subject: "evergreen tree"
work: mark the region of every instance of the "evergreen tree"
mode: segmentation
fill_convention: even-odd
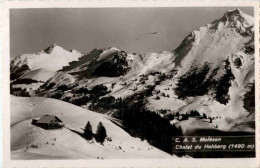
[[[206,119],[207,119],[207,117],[205,113],[203,113],[203,118]]]
[[[178,111],[175,115],[177,117],[181,116],[180,115]]]
[[[161,98],[158,96],[156,96],[155,99],[158,100]]]
[[[209,120],[211,120],[208,122],[212,123],[212,118],[210,116]]]
[[[215,99],[222,104],[226,105],[230,99],[229,90],[229,89],[231,86],[231,81],[235,79],[234,75],[233,74],[231,68],[230,63],[227,59],[225,62],[225,69],[226,73],[220,78],[218,83],[217,85]]]
[[[210,67],[208,63],[206,63],[201,67],[191,67],[188,72],[181,76],[177,84],[177,87],[175,88],[175,92],[179,99],[185,99],[186,97],[193,96],[200,96],[205,94],[209,92],[208,91],[211,85],[213,84],[212,78],[210,75],[207,79],[207,76],[210,70]]]
[[[101,143],[102,145],[103,143],[104,142],[106,137],[107,137],[106,130],[102,123],[100,121],[99,124],[97,128],[96,135],[96,141]]]
[[[88,122],[85,127],[84,132],[84,136],[87,140],[91,140],[93,138],[92,127],[89,121]]]

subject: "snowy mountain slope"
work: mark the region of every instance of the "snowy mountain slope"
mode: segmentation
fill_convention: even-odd
[[[47,69],[40,68],[35,70],[34,70],[26,73],[22,75],[19,79],[33,79],[33,80],[45,82],[56,74],[56,72],[45,70]]]
[[[126,97],[134,93],[130,90],[134,87],[138,85],[138,90],[142,90],[148,85],[153,85],[157,77],[150,76],[150,81],[145,84],[139,83],[144,79],[143,75],[148,75],[151,73],[163,73],[171,71],[175,66],[174,62],[175,56],[171,53],[166,51],[159,53],[148,53],[144,55],[130,54],[124,52],[112,47],[107,50],[105,50],[99,55],[91,61],[87,62],[87,66],[79,66],[72,69],[68,72],[64,72],[65,74],[68,73],[74,76],[76,80],[75,82],[80,86],[77,87],[86,87],[90,88],[96,85],[103,84],[111,88],[111,84],[115,82],[111,95],[117,97]],[[128,70],[126,74],[120,76],[116,75],[112,77],[104,75],[103,77],[99,72],[99,75],[93,74],[103,63],[111,62],[115,62],[115,61],[119,52],[120,57],[122,52],[124,58],[129,66],[125,66]],[[63,82],[54,78],[48,82],[58,83]],[[102,66],[102,69],[108,73],[113,73]],[[124,84],[127,83],[127,85]]]
[[[120,50],[114,47],[112,47],[108,48],[108,49],[103,51],[99,56],[97,59],[97,61],[101,61],[111,59],[117,51],[118,51]]]
[[[57,45],[54,44],[49,47],[41,51],[36,54],[24,54],[11,59],[10,67],[10,71],[11,81],[16,81],[17,84],[13,85],[13,88],[21,89],[25,89],[30,92],[32,96],[36,90],[45,82],[55,75],[57,71],[61,69],[65,66],[69,65],[70,62],[78,60],[83,54],[75,50],[68,51]],[[28,80],[32,80],[29,83]]]
[[[58,72],[56,75],[51,78],[48,82],[51,83],[55,83],[56,85],[54,86],[59,86],[63,84],[69,85],[70,84],[74,83],[76,80],[73,76],[67,73]]]
[[[68,66],[63,67],[60,71],[63,71],[76,72],[80,70],[84,70],[85,67],[87,67],[91,60],[99,56],[103,51],[102,49],[93,49],[93,50],[86,54],[85,54],[77,60],[75,61],[70,62]]]
[[[214,118],[212,125],[224,130],[235,130],[239,129],[253,132],[255,128],[252,124],[238,128],[238,123],[254,121],[251,114],[254,113],[254,109],[248,110],[244,109],[244,104],[247,97],[245,96],[248,92],[248,86],[253,85],[255,80],[254,65],[254,47],[253,42],[254,38],[253,31],[253,18],[243,13],[242,11],[237,9],[229,11],[220,19],[198,29],[185,38],[181,45],[173,52],[176,57],[175,61],[176,65],[177,74],[170,80],[163,82],[154,89],[160,89],[164,94],[168,94],[174,98],[169,98],[159,95],[162,98],[156,104],[154,98],[149,100],[148,107],[153,110],[168,109],[172,110],[167,114],[178,112],[182,114],[188,114],[193,110],[198,110],[202,116],[203,113]],[[212,75],[212,80],[220,84],[209,86],[209,91],[200,96],[189,96],[183,100],[184,105],[180,106],[182,103],[169,107],[169,103],[181,101],[179,100],[173,100],[179,96],[174,92],[169,92],[166,88],[170,86],[170,90],[176,90],[177,86],[176,85],[184,75],[192,74],[194,67],[199,73],[201,67],[206,64],[208,65],[209,71],[203,80],[206,81]],[[221,94],[227,101],[227,103],[220,102],[215,97]],[[220,89],[226,88],[228,86],[227,93],[219,92]],[[189,85],[188,90],[192,90],[197,85]],[[228,73],[234,78],[227,79]],[[250,100],[253,102],[254,98]],[[226,82],[221,82],[226,80]]]
[[[88,61],[79,61],[84,57],[82,57],[76,62],[72,66],[65,67],[71,74],[80,75],[85,78],[102,77],[108,76],[106,77],[116,77],[123,76],[131,74],[148,74],[155,71],[168,71],[172,69],[174,66],[173,60],[174,62],[175,57],[172,53],[164,51],[160,53],[149,53],[142,55],[127,53],[118,49],[114,47],[107,48],[109,49],[104,50],[95,56],[92,60]],[[113,75],[114,71],[124,71],[126,68],[126,74],[117,74]],[[104,72],[96,74],[96,72],[102,69],[104,71],[108,70],[109,75]],[[172,66],[166,70],[164,70],[164,66]],[[109,65],[104,65],[104,63],[109,63]],[[173,62],[169,62],[169,60],[172,61]]]
[[[103,52],[91,61],[83,73],[84,74],[81,73],[83,77],[97,77],[101,76],[110,77],[116,77],[124,75],[130,70],[131,62],[132,61],[127,53],[123,51],[121,51],[113,47],[111,47],[106,50],[103,50]]]
[[[248,91],[247,87],[253,84],[255,79],[254,70],[254,47],[253,42],[254,38],[253,33],[253,26],[252,17],[251,17],[236,9],[236,10],[229,11],[220,19],[213,22],[205,27],[201,27],[199,30],[194,32],[185,39],[180,46],[173,52],[174,56],[172,57],[177,74],[170,79],[163,82],[155,87],[154,95],[148,99],[147,107],[152,110],[158,111],[162,109],[170,109],[172,114],[178,112],[183,114],[190,113],[191,110],[195,110],[199,111],[201,115],[204,113],[211,117],[218,118],[213,121],[212,125],[224,130],[236,130],[235,124],[237,127],[238,123],[254,121],[253,115],[247,116],[250,114],[254,113],[254,109],[248,111],[244,107],[245,96]],[[179,100],[174,91],[179,80],[186,72],[192,70],[190,66],[197,68],[208,63],[210,70],[207,75],[206,79],[212,74],[215,81],[223,81],[227,70],[225,68],[227,59],[230,64],[230,72],[234,75],[234,79],[228,82],[231,85],[225,94],[229,95],[228,102],[226,105],[215,100],[215,90],[219,89],[213,85],[208,93],[207,92],[203,98],[198,97]],[[247,127],[240,128],[241,130],[254,131],[254,125],[248,123]],[[166,74],[171,74],[172,71],[166,70]],[[189,90],[197,86],[191,85]],[[160,70],[165,70],[165,66],[160,68]],[[156,101],[156,94],[160,99]],[[162,94],[166,95],[170,97],[162,96]],[[162,93],[157,94],[158,90]],[[250,101],[254,102],[254,98]],[[149,76],[147,81],[150,80]],[[221,89],[221,84],[219,84]]]
[[[151,146],[147,143],[137,138],[132,137],[122,129],[111,122],[102,115],[64,102],[58,100],[35,97],[36,98],[22,98],[11,96],[11,154],[13,159],[36,159],[52,157],[59,159],[71,159],[80,158],[84,159],[89,158],[97,159],[120,158],[167,158],[171,156]],[[90,121],[94,133],[98,124],[101,120],[106,129],[108,137],[112,137],[112,141],[105,141],[104,146],[94,141],[87,141],[71,130],[82,132],[82,128],[84,128],[87,121]],[[66,128],[55,130],[45,130],[35,126],[31,125],[31,118],[39,118],[45,114],[56,115],[64,122]]]
[[[230,55],[235,54],[243,48],[244,48],[245,44],[251,40],[253,36],[253,26],[254,22],[252,17],[244,13],[238,9],[230,10],[221,18],[194,31],[183,40],[179,47],[172,52],[176,55],[176,66],[182,67],[178,70],[178,74],[182,74],[186,72],[188,68],[192,65],[200,65],[206,62],[213,63],[213,68],[218,66]]]
[[[175,63],[178,74],[172,78],[172,82],[173,90],[177,89],[175,85],[183,75],[187,75],[187,72],[192,70],[191,66],[197,68],[201,67],[207,63],[210,70],[204,80],[205,81],[209,76],[213,74],[213,79],[217,82],[219,86],[211,85],[209,91],[202,96],[189,97],[183,100],[188,104],[178,108],[174,108],[170,113],[174,113],[178,112],[183,114],[190,113],[190,111],[195,110],[199,111],[202,116],[203,113],[209,116],[215,118],[212,124],[219,129],[228,130],[244,130],[254,132],[254,125],[250,124],[241,127],[237,126],[244,121],[249,123],[255,120],[253,119],[251,114],[254,113],[254,109],[248,111],[244,107],[244,103],[247,98],[245,95],[248,93],[248,86],[252,86],[255,80],[254,69],[254,47],[253,42],[254,38],[253,33],[253,18],[236,9],[237,10],[230,10],[220,19],[200,28],[184,39],[181,45],[173,52],[176,57]],[[221,94],[227,96],[227,104],[216,100],[216,95]],[[163,105],[150,103],[150,108],[159,110]],[[235,77],[226,82],[219,82],[227,80],[228,72]],[[227,93],[217,91],[222,89],[228,86]],[[169,103],[173,100],[171,99],[164,98],[165,104]],[[192,90],[195,85],[190,85],[188,89]],[[163,82],[159,87],[165,86],[165,82]],[[172,95],[173,97],[177,97],[177,95]],[[253,102],[254,98],[250,100]]]
[[[65,66],[69,65],[68,63],[79,59],[82,55],[81,53],[75,50],[70,51],[70,52],[55,44],[52,45],[46,49],[36,54],[26,54],[16,57],[15,58],[11,60],[11,72],[14,73],[24,66],[26,65],[31,70],[35,70],[41,68],[43,68],[50,71],[56,71],[61,69]]]
[[[35,70],[29,71],[23,74],[23,75],[16,79],[12,81],[12,86],[13,90],[15,88],[20,89],[24,89],[32,95],[33,95],[35,90],[36,90],[40,87],[57,73],[58,72],[49,71],[45,69],[41,68]]]

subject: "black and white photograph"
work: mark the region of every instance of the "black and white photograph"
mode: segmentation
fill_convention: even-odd
[[[8,61],[10,79],[8,85],[10,111],[7,125],[10,131],[9,146],[11,161],[24,160],[87,160],[136,159],[178,159],[187,160],[194,159],[256,158],[257,145],[256,138],[257,127],[256,120],[256,99],[256,80],[258,74],[255,44],[259,42],[255,34],[258,29],[255,25],[255,6],[226,6],[137,7],[51,8],[9,8],[9,57]]]

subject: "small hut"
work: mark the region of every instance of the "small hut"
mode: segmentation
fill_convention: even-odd
[[[62,122],[57,116],[53,115],[46,115],[42,116],[37,122],[34,118],[32,121],[32,124],[40,127],[46,129],[55,129],[63,127],[65,125]]]

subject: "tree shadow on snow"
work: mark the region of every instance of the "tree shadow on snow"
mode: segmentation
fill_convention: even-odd
[[[84,136],[83,133],[80,132],[69,128],[66,128],[69,130],[74,133],[78,134],[80,136],[84,139],[86,138]]]

